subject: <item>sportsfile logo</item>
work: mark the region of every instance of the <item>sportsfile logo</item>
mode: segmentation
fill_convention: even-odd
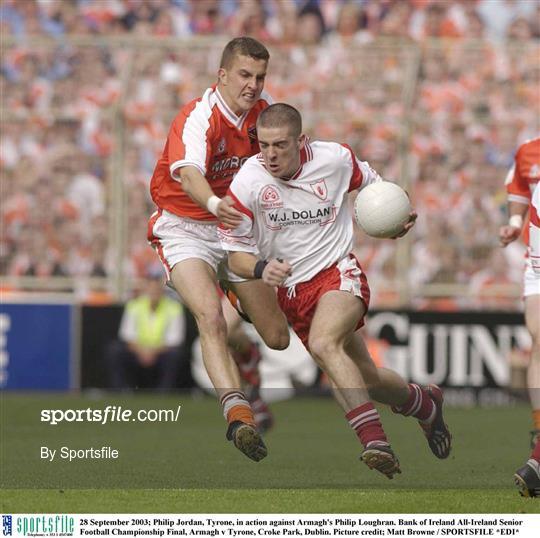
[[[12,536],[12,516],[10,515],[3,515],[2,518],[2,522],[3,536]]]
[[[16,517],[15,528],[18,535],[27,536],[73,536],[75,527],[75,522],[74,517],[63,515],[44,515],[42,516],[20,516]],[[4,528],[4,536],[10,536],[12,531],[11,522],[10,523],[10,534],[5,534],[5,525]],[[13,516],[7,516],[11,518]]]

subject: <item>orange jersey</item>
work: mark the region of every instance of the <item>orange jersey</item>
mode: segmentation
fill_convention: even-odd
[[[206,90],[203,96],[191,102],[183,107],[172,122],[163,152],[155,167],[150,186],[151,196],[157,206],[179,216],[186,217],[196,220],[213,221],[216,217],[193,201],[181,188],[180,169],[185,166],[194,166],[205,176],[214,193],[219,197],[225,196],[232,179],[246,160],[260,151],[256,134],[256,121],[260,112],[272,103],[267,94],[263,92],[260,98],[251,110],[239,117],[232,112],[215,86]]]
[[[515,202],[529,205],[534,189],[540,178],[540,137],[524,142],[519,148],[515,157],[515,162],[506,179],[506,187],[509,202]]]
[[[540,278],[540,183],[536,188],[531,199],[530,212],[530,238],[529,255],[532,267],[537,276]]]
[[[540,136],[524,143],[519,147],[514,160],[514,164],[507,176],[506,181],[507,198],[509,202],[515,202],[529,205],[531,200],[534,189],[540,178]],[[523,241],[527,246],[529,243],[529,227],[527,223],[524,227],[522,237]]]

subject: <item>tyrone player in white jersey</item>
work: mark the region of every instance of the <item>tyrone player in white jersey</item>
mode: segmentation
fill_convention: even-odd
[[[278,286],[278,301],[293,328],[318,364],[329,377],[337,400],[364,448],[361,459],[370,467],[391,478],[400,471],[399,464],[383,430],[379,415],[369,398],[392,406],[393,411],[419,420],[433,454],[442,459],[449,456],[452,439],[442,416],[442,391],[433,385],[424,388],[414,384],[408,384],[395,372],[375,366],[357,329],[363,325],[369,302],[369,289],[366,277],[352,251],[353,226],[347,203],[348,193],[382,179],[367,163],[359,161],[348,146],[330,142],[309,142],[302,133],[302,123],[300,113],[288,104],[277,103],[262,111],[257,121],[257,131],[261,153],[248,159],[230,185],[229,194],[244,219],[233,230],[220,227],[222,246],[229,251],[229,266],[239,276],[263,280],[268,286]],[[413,226],[417,214],[412,214],[401,235]]]

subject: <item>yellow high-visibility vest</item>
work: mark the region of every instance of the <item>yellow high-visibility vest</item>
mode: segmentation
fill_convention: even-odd
[[[162,347],[165,343],[165,335],[168,325],[171,321],[182,313],[182,306],[177,302],[167,297],[162,297],[156,309],[152,310],[149,297],[143,295],[128,302],[126,307],[129,313],[135,320],[135,324],[138,344],[145,347],[153,348]]]

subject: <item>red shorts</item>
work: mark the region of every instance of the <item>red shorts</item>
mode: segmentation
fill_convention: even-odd
[[[337,290],[347,291],[358,297],[364,304],[367,312],[369,305],[370,291],[366,276],[362,270],[358,261],[352,253],[346,258],[319,273],[310,280],[289,288],[278,288],[278,301],[280,306],[294,330],[308,350],[308,339],[311,325],[319,299],[328,291]],[[358,322],[357,329],[364,325],[364,317]]]

